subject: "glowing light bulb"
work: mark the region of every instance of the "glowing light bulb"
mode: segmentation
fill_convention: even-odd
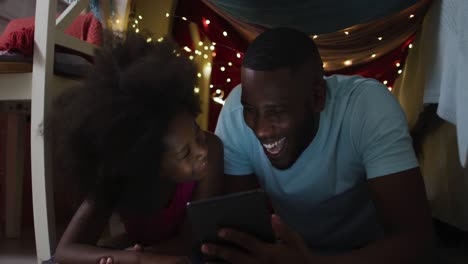
[[[352,65],[352,60],[346,60],[345,62],[344,60],[344,65],[348,66],[351,65]]]
[[[241,58],[241,54],[239,53],[236,54],[237,58]]]
[[[378,37],[378,39],[380,42],[383,38],[382,37]]]
[[[226,82],[230,83],[231,81],[231,79],[229,78],[227,78]]]
[[[229,34],[225,31],[223,31],[223,36],[227,37],[228,35]]]
[[[376,57],[376,54],[372,54],[371,57],[374,58]]]
[[[384,80],[383,83],[385,85],[389,82],[386,80]]]
[[[408,17],[411,18],[415,17],[414,16],[414,14],[412,14]]]
[[[147,39],[146,41],[148,42],[148,43],[152,41],[152,38],[150,37],[148,38]]]
[[[313,39],[317,39],[318,37],[318,35],[314,35],[313,38]]]
[[[186,17],[182,17],[183,20],[186,21],[187,21],[187,18]]]
[[[140,14],[138,17],[141,21],[143,18]]]
[[[197,77],[200,78],[202,77],[202,74],[201,73],[197,73]]]
[[[197,87],[195,87],[194,90],[195,93],[199,93],[200,89]]]
[[[190,52],[191,52],[191,49],[187,46],[185,46],[184,49],[185,51]]]
[[[224,72],[225,71],[225,67],[220,67],[220,70]]]
[[[206,20],[205,22],[208,26],[211,22],[210,20]]]
[[[228,65],[231,66],[233,65],[232,62],[228,62]]]

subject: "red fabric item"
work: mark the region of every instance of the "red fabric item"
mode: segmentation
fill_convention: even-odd
[[[34,16],[29,18],[24,18],[11,20],[0,37],[0,50],[18,52],[26,56],[29,56],[33,54],[34,42],[34,26],[35,20]],[[65,31],[65,34],[69,35],[99,46],[102,42],[102,26],[92,13],[89,13],[85,15],[79,15]]]
[[[186,182],[178,185],[169,207],[145,217],[139,216],[120,216],[123,222],[128,236],[133,242],[145,245],[152,245],[163,242],[176,234],[183,222],[185,217],[185,210],[187,202],[191,201],[193,192],[197,182]]]
[[[34,17],[29,18],[24,18],[11,20],[0,37],[0,50],[12,51],[16,51],[21,53],[25,55],[32,55],[33,51],[34,41]]]
[[[89,43],[99,46],[102,44],[102,26],[98,19],[96,19],[92,12],[85,15],[79,15],[69,27],[65,30],[65,34],[73,36]]]

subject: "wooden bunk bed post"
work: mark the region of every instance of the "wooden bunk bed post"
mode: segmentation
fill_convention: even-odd
[[[56,14],[57,0],[44,0],[38,2],[36,6],[34,47],[31,100],[31,159],[33,206],[36,248],[38,263],[50,259],[56,245],[55,222],[55,215],[53,193],[51,154],[48,142],[44,142],[43,131],[42,127],[47,118],[47,114],[50,110],[51,102],[56,94],[51,88],[57,85],[59,90],[63,89],[64,82],[53,76],[54,64],[54,49],[56,44],[90,55],[94,54],[95,46],[91,44],[64,34],[64,30],[78,15],[84,9],[88,6],[90,0],[79,0],[70,5],[56,20]]]
[[[49,259],[56,242],[55,233],[55,218],[53,194],[53,190],[49,151],[42,135],[42,125],[46,117],[47,109],[50,105],[51,95],[50,87],[52,86],[54,55],[56,6],[57,6],[56,0],[43,0],[36,3],[34,47],[31,100],[31,148],[32,190],[34,222],[35,231],[36,251],[38,263]]]

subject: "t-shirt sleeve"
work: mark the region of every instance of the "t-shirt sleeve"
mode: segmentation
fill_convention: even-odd
[[[400,105],[396,99],[387,89],[387,88],[376,81],[367,81],[362,84],[361,91],[357,98],[352,118],[351,135],[355,149],[361,157],[368,179],[395,173],[417,167],[418,163],[412,144],[412,140],[409,134],[406,117]]]
[[[243,118],[242,111],[242,107],[240,103],[240,97],[241,91],[240,87],[235,87],[226,100],[219,116],[216,128],[214,133],[222,140],[224,147],[224,170],[225,174],[242,176],[252,174],[253,172],[253,168],[249,160],[248,149],[248,136],[244,135],[248,132]]]

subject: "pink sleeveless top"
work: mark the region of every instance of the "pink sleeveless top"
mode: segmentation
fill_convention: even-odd
[[[127,234],[132,241],[136,243],[140,243],[144,245],[150,245],[162,242],[170,238],[175,235],[184,221],[187,202],[191,201],[193,192],[197,182],[187,182],[185,183],[180,183],[176,188],[173,199],[168,207],[158,212],[142,217],[122,216],[122,220],[124,223]]]

